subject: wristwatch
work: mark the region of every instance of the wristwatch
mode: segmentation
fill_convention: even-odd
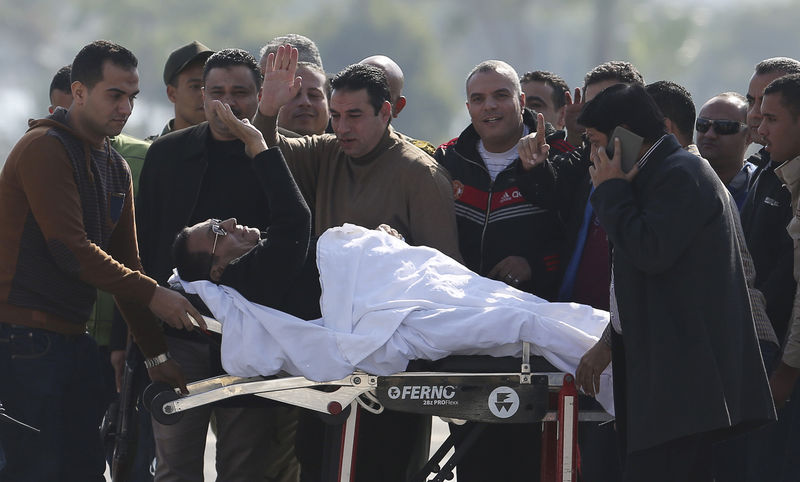
[[[151,358],[145,359],[144,362],[145,367],[148,369],[152,368],[164,363],[171,358],[168,352],[166,352]]]

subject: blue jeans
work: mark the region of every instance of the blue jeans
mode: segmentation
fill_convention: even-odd
[[[107,398],[103,388],[97,344],[87,335],[63,335],[44,330],[0,323],[0,397],[8,414],[21,421],[40,429],[40,434],[11,424],[0,425],[0,443],[4,447],[7,466],[0,473],[2,481],[104,481],[105,463],[99,428]]]

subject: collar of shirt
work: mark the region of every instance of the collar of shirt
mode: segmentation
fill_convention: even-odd
[[[651,155],[660,145],[669,134],[665,134],[654,143],[650,148],[642,157],[637,163],[640,169],[644,167],[644,166],[648,161]]]

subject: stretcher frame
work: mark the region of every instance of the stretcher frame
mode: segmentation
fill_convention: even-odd
[[[187,384],[189,395],[181,395],[178,390],[162,384],[153,384],[145,391],[144,400],[156,421],[163,424],[177,423],[184,411],[239,396],[251,395],[307,409],[331,416],[344,418],[337,481],[342,482],[353,481],[357,449],[356,440],[359,413],[361,409],[380,414],[388,404],[394,410],[438,416],[455,422],[516,423],[544,422],[541,482],[575,482],[578,470],[577,431],[579,422],[607,422],[614,419],[604,411],[578,411],[577,394],[572,375],[558,372],[531,372],[529,343],[523,342],[522,364],[518,373],[401,372],[387,377],[376,376],[357,370],[342,379],[319,382],[296,376],[242,377],[223,375]],[[404,410],[402,405],[374,394],[384,381],[428,381],[437,379],[447,381],[457,380],[463,383],[514,383],[526,389],[538,384],[540,396],[542,387],[546,387],[549,397],[557,400],[557,409],[538,407],[516,419],[512,416],[497,415],[486,409],[461,413],[445,405],[437,415],[435,406],[431,405],[429,410]],[[452,479],[453,470],[482,430],[480,423],[459,438],[451,434],[423,468],[411,481],[426,481],[429,474],[436,474],[431,481],[439,482]],[[221,324],[212,318],[203,316],[209,330],[221,334]],[[444,457],[455,444],[459,444],[459,450],[442,464]],[[537,404],[526,400],[528,408]],[[400,398],[399,389],[393,392]]]

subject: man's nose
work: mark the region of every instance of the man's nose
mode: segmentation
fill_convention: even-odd
[[[235,218],[228,218],[221,222],[220,224],[226,231],[230,232],[234,229],[237,224],[237,219]]]

